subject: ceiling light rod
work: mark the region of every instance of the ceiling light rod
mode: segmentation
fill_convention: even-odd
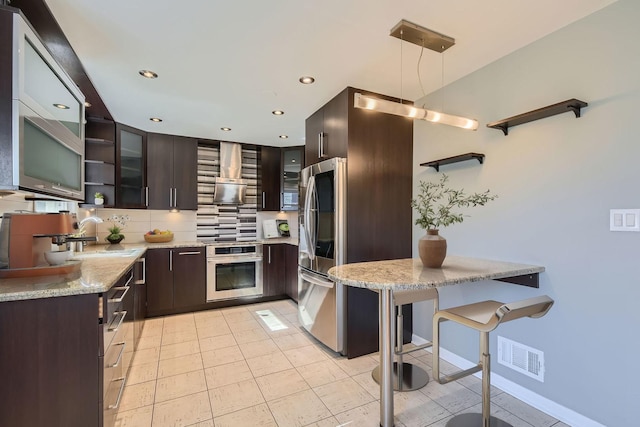
[[[455,39],[437,32],[431,30],[403,19],[395,26],[390,30],[390,35],[397,38],[440,53],[455,45]]]
[[[363,95],[359,93],[355,93],[354,98],[354,107],[364,109],[416,119],[439,123],[470,130],[477,130],[478,126],[477,120],[462,117],[433,111],[411,105],[384,100]]]

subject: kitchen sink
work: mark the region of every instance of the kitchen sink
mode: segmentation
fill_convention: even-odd
[[[94,251],[80,252],[76,252],[71,259],[83,259],[87,258],[110,257],[124,257],[131,256],[135,255],[139,253],[139,249],[124,249],[120,250],[104,250]]]

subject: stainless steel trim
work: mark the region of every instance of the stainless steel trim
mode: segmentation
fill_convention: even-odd
[[[271,264],[271,246],[268,246],[268,264]]]
[[[60,184],[56,185],[55,184],[50,187],[54,190],[73,195],[78,196],[82,193],[81,192],[70,189],[60,186]]]
[[[213,301],[252,296],[259,296],[263,294],[263,273],[262,268],[263,256],[263,244],[248,244],[243,246],[255,247],[255,252],[218,255],[215,254],[215,250],[219,246],[209,246],[206,248],[207,260],[207,301]],[[245,288],[222,290],[216,290],[217,265],[239,264],[240,263],[255,263],[255,286]]]
[[[199,255],[203,253],[199,251],[191,251],[189,252],[179,252],[178,255]]]
[[[262,207],[264,210],[265,206],[265,193],[263,190],[262,195]]]
[[[121,311],[119,312],[114,312],[114,314],[121,316],[115,327],[111,326],[112,325],[116,322],[115,317],[108,329],[109,332],[117,332],[120,327],[122,324],[127,313],[127,311]]]
[[[149,188],[147,185],[145,188],[145,206],[149,206]]]
[[[304,280],[313,284],[324,287],[328,288],[332,288],[335,286],[335,282],[334,282],[330,280],[323,280],[319,278],[314,277],[306,273],[302,272],[300,272],[300,277]]]
[[[113,344],[111,345],[115,346],[122,346],[118,356],[113,364],[112,364],[107,367],[116,367],[120,364],[124,351],[126,344],[125,342],[122,342]]]
[[[111,405],[108,406],[108,409],[118,409],[123,393],[124,388],[126,380],[126,377],[121,377],[116,379],[112,380],[112,382],[118,381],[122,381],[118,395],[115,404]]]
[[[170,250],[169,253],[169,258],[170,256],[169,263],[169,271],[173,272],[173,250]]]
[[[173,196],[174,202],[174,207],[176,208],[178,207],[177,198],[177,189],[178,188],[174,187],[174,198]]]
[[[304,213],[305,230],[305,234],[308,250],[309,248],[309,257],[312,261],[315,257],[315,244],[312,237],[311,230],[316,228],[313,225],[313,228],[310,221],[311,203],[312,199],[315,188],[315,180],[314,175],[310,176],[307,184],[307,188],[305,196]]]
[[[123,291],[121,295],[117,298],[114,298],[108,299],[108,302],[113,303],[118,303],[122,302],[125,296],[128,292],[130,288],[130,286],[123,286],[121,287],[114,287],[113,289],[120,291]]]
[[[171,188],[169,188],[169,207],[174,207],[173,198],[173,189]]]
[[[393,303],[393,297],[391,289],[381,289],[379,293],[379,307],[380,343],[380,369],[381,373],[380,392],[380,425],[386,427],[392,427],[394,423],[393,380],[393,351],[394,333],[392,325],[393,323],[393,312],[395,307]]]

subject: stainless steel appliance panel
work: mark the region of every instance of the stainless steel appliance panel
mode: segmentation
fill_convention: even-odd
[[[207,301],[223,300],[249,296],[259,296],[263,294],[262,244],[249,244],[251,245],[217,246],[207,246]]]

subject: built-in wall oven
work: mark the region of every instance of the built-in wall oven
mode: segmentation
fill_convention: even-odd
[[[213,245],[207,246],[207,301],[223,300],[251,296],[259,296],[263,294],[262,267],[262,244],[248,244],[244,245],[232,244],[228,245]]]

